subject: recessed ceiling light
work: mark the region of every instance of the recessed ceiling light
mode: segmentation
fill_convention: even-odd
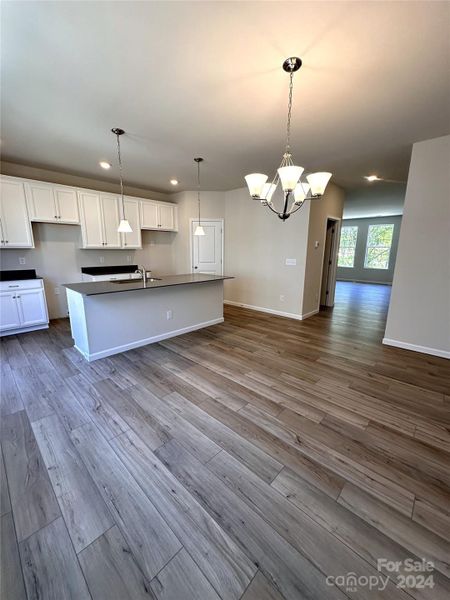
[[[365,176],[366,180],[370,181],[368,182],[378,181],[382,179],[377,176],[378,175],[368,175],[370,176]]]
[[[171,178],[170,183],[175,186],[178,185],[178,180],[174,179],[172,179]]]
[[[105,161],[100,161],[99,164],[103,169],[107,170],[111,168],[111,164]]]

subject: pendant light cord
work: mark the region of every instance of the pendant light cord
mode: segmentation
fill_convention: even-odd
[[[121,158],[120,141],[120,135],[116,133],[117,141],[117,145],[118,159],[119,167],[120,187],[121,201],[122,213],[122,217],[125,221],[124,199],[123,186],[123,179],[122,162]]]
[[[197,178],[198,198],[198,224],[200,227],[200,161],[197,161]]]
[[[286,127],[286,153],[290,155],[290,148],[291,118],[292,110],[293,88],[293,79],[294,73],[292,70],[290,73],[289,91],[288,102],[287,129]]]

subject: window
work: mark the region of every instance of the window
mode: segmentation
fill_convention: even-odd
[[[383,224],[379,225],[369,225],[364,267],[368,269],[388,269],[393,235],[394,225],[392,224]]]
[[[355,251],[358,232],[358,226],[346,226],[341,229],[340,243],[338,255],[338,267],[354,268]]]

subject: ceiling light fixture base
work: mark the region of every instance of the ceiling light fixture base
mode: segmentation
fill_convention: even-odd
[[[200,163],[204,161],[204,159],[200,157],[196,157],[198,158],[194,158],[194,161],[198,163]]]
[[[115,135],[119,135],[119,136],[124,134],[126,132],[123,129],[119,128],[112,128],[111,130]]]
[[[291,57],[287,59],[286,59],[283,64],[283,70],[289,73],[292,73],[298,71],[302,65],[302,60],[298,57]]]

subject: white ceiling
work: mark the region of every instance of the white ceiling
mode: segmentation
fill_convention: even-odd
[[[412,142],[447,134],[450,128],[449,2],[39,2],[3,1],[2,6],[2,151],[5,160],[96,177],[116,178],[117,169],[106,172],[97,167],[99,159],[115,161],[115,139],[109,131],[114,125],[124,128],[128,135],[122,140],[126,181],[158,190],[174,191],[168,180],[175,176],[180,182],[179,189],[192,189],[195,183],[194,156],[204,156],[203,187],[220,190],[244,186],[243,175],[257,170],[271,174],[278,165],[283,150],[288,77],[280,68],[285,57],[298,54],[305,62],[295,79],[292,147],[295,161],[310,170],[331,170],[337,183],[349,187],[359,185],[364,174],[375,173],[393,180],[406,180]]]

